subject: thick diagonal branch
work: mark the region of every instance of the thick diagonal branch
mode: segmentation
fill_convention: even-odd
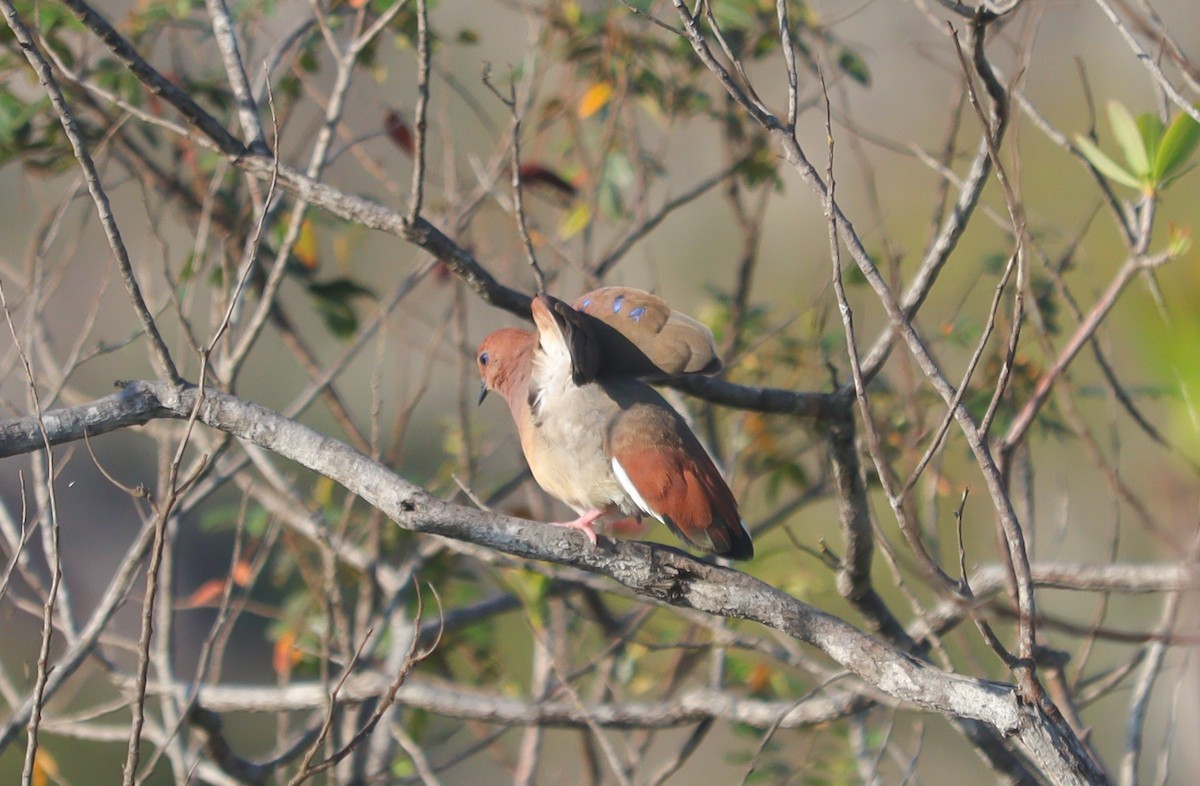
[[[645,597],[721,616],[753,620],[813,646],[875,688],[906,704],[950,716],[977,720],[1019,743],[1056,784],[1106,783],[1106,779],[1076,739],[1058,720],[1047,717],[1038,706],[1021,702],[1013,686],[948,673],[919,660],[742,572],[702,562],[674,549],[642,543],[605,541],[590,549],[582,534],[564,533],[561,529],[442,502],[350,447],[272,411],[221,393],[199,390],[153,382],[131,382],[116,395],[75,411],[49,412],[43,416],[51,442],[61,443],[82,432],[84,422],[99,432],[114,428],[98,421],[97,412],[111,412],[115,421],[131,424],[157,418],[185,419],[195,412],[198,421],[278,454],[340,483],[406,529],[466,541],[514,555],[566,565],[609,577]],[[27,423],[0,423],[0,456],[19,451]],[[26,443],[23,451],[39,449]]]

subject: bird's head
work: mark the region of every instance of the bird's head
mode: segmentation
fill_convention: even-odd
[[[481,377],[480,404],[490,391],[497,391],[509,401],[513,392],[529,377],[537,336],[530,332],[512,328],[504,328],[488,335],[479,346],[476,355],[477,366]]]

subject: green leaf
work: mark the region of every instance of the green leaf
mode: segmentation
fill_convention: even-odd
[[[1200,141],[1200,125],[1188,113],[1181,113],[1175,117],[1166,131],[1156,152],[1151,173],[1151,179],[1157,185],[1164,185],[1178,176],[1182,171],[1177,172],[1189,161]]]
[[[1123,105],[1114,100],[1108,103],[1108,113],[1114,135],[1133,174],[1141,181],[1150,174],[1150,164],[1145,143],[1133,117]]]
[[[339,339],[348,340],[356,333],[359,324],[357,315],[352,305],[347,302],[318,299],[316,303],[316,307],[330,332]]]
[[[319,67],[319,61],[314,51],[310,49],[304,49],[301,53],[298,63],[299,68],[306,73],[315,73]]]
[[[65,7],[58,4],[44,4],[38,7],[38,22],[39,32],[44,36],[57,32],[62,28],[73,32],[85,30],[83,26]]]
[[[871,78],[869,70],[864,59],[854,52],[848,49],[843,49],[838,56],[838,67],[857,83],[869,87]]]
[[[1081,135],[1076,135],[1074,140],[1076,145],[1087,160],[1102,174],[1108,178],[1122,184],[1139,190],[1143,188],[1143,182],[1128,172],[1104,153],[1090,140]]]
[[[1192,241],[1190,228],[1181,227],[1169,222],[1168,232],[1169,240],[1167,249],[1173,258],[1177,258],[1188,252],[1192,245]]]
[[[1189,164],[1189,165],[1173,174],[1163,179],[1163,181],[1157,185],[1160,191],[1168,187],[1181,177],[1191,171],[1196,167],[1196,164]]]
[[[632,187],[636,180],[636,174],[627,156],[619,152],[614,152],[605,160],[604,179],[609,180],[618,187],[624,189]]]
[[[742,31],[752,26],[755,20],[755,9],[753,0],[725,0],[727,1],[714,4],[712,8],[714,17],[721,29],[727,33],[731,31]]]
[[[994,276],[999,276],[1008,264],[1009,255],[1003,253],[993,252],[982,255],[982,269],[986,274]]]
[[[1157,116],[1151,113],[1143,113],[1137,117],[1137,126],[1149,159],[1152,163],[1155,159],[1164,133],[1164,126]]]
[[[772,183],[777,190],[781,191],[784,183],[779,175],[778,169],[780,158],[762,137],[756,137],[752,144],[751,150],[743,161],[737,167],[738,174],[750,188],[766,183]]]
[[[337,278],[322,282],[314,282],[308,286],[309,291],[315,296],[323,298],[342,300],[359,296],[371,298],[376,298],[373,290],[348,278]]]
[[[601,182],[597,200],[601,213],[606,217],[615,219],[623,217],[625,213],[624,202],[620,188],[611,180],[605,180]]]
[[[315,305],[331,332],[340,339],[347,339],[356,333],[359,323],[352,301],[356,297],[365,296],[374,298],[374,293],[369,289],[347,278],[339,278],[328,281],[310,283],[307,288],[314,299]]]

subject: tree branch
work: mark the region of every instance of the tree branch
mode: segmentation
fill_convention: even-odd
[[[1103,783],[1107,780],[1078,742],[1037,706],[1020,701],[1013,686],[943,672],[742,572],[700,561],[673,548],[636,542],[613,542],[604,538],[599,547],[591,548],[583,535],[542,524],[478,511],[443,502],[340,442],[264,408],[215,391],[201,391],[154,382],[132,382],[100,405],[112,412],[126,402],[133,414],[119,418],[128,423],[153,418],[186,419],[194,413],[198,421],[278,454],[338,482],[408,530],[462,540],[515,555],[571,566],[607,576],[647,598],[726,617],[753,620],[813,646],[877,689],[906,704],[950,716],[978,720],[1020,743],[1040,766],[1063,784]],[[65,441],[68,432],[49,430],[52,424],[64,423],[76,428],[84,418],[53,411],[44,416],[53,443]],[[24,434],[28,426],[20,423],[0,425],[0,434]],[[12,446],[0,445],[0,455],[12,455]]]

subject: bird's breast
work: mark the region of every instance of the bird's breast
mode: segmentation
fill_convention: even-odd
[[[614,475],[605,444],[608,425],[619,410],[618,406],[598,384],[566,385],[554,390],[543,390],[537,401],[537,411],[524,420],[525,426],[520,429],[521,444],[534,478],[545,491],[579,513],[615,505],[627,512],[634,510],[634,504]]]

